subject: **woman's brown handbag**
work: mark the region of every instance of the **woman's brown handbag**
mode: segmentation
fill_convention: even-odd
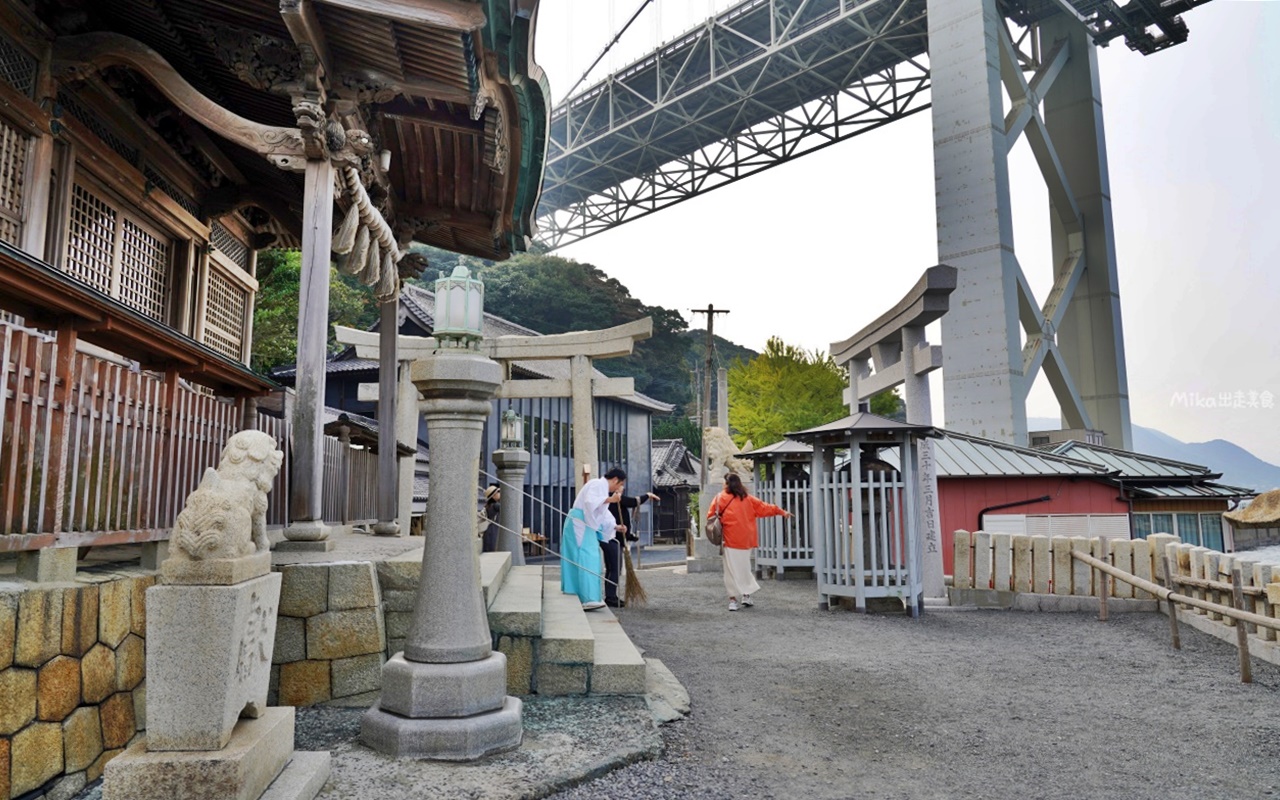
[[[707,539],[715,546],[722,546],[723,542],[723,531],[721,518],[722,510],[717,510],[715,514],[707,520],[704,529],[704,533]]]

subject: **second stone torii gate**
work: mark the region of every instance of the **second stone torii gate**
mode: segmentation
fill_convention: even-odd
[[[503,365],[504,381],[497,395],[498,399],[570,397],[575,461],[575,490],[580,488],[599,462],[592,401],[598,397],[621,397],[635,394],[634,379],[627,377],[593,377],[592,366],[594,359],[621,357],[632,354],[636,342],[652,337],[653,321],[647,317],[607,329],[537,336],[508,335],[482,339],[478,351]],[[566,379],[539,379],[511,380],[510,375],[511,361],[569,361],[570,377]],[[378,358],[380,342],[379,333],[335,326],[338,341],[355,346],[357,357]],[[432,337],[397,336],[397,359],[411,361],[437,350],[439,343]],[[511,540],[505,549],[522,558],[521,542],[503,536],[503,541]],[[522,503],[522,498],[507,491],[501,504]],[[416,439],[416,416],[412,432],[396,430],[396,438],[402,440],[408,432]],[[397,415],[396,426],[401,428],[409,417]],[[412,498],[400,497],[399,504],[403,508]],[[376,399],[363,392],[362,399]]]

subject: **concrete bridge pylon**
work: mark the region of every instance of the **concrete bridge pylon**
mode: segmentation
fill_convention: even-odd
[[[992,0],[927,0],[939,262],[956,266],[960,273],[950,312],[943,318],[945,415],[948,429],[1024,445],[1028,443],[1026,397],[1042,369],[1060,405],[1064,428],[1104,431],[1111,445],[1130,449],[1132,440],[1109,183],[1096,50],[1085,24],[1065,2],[1057,14],[1016,32]],[[1048,190],[1054,270],[1053,285],[1043,303],[1034,296],[1020,265],[1014,244],[1008,154],[1020,136],[1026,136]]]

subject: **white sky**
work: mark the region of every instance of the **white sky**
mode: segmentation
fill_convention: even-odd
[[[1132,418],[1188,442],[1227,438],[1275,464],[1280,461],[1280,279],[1269,273],[1280,257],[1280,3],[1218,0],[1187,14],[1189,42],[1145,58],[1118,41],[1099,51]],[[936,259],[931,120],[927,111],[564,248],[557,254],[593,264],[624,283],[642,302],[681,310],[692,327],[705,327],[704,316],[688,313],[709,303],[732,310],[714,321],[717,334],[759,351],[770,336],[813,350],[850,336],[896,302]],[[535,58],[548,75],[554,98],[560,99],[639,4],[639,0],[541,0]],[[1012,154],[1015,235],[1020,263],[1042,301],[1050,284],[1047,197],[1025,141]],[[592,82],[700,21],[730,0],[657,0],[588,80]],[[1191,398],[1238,392],[1272,393],[1271,408],[1196,408]],[[1042,377],[1028,402],[1029,416],[1057,417],[1057,404]],[[935,421],[942,419],[940,374],[934,374]]]

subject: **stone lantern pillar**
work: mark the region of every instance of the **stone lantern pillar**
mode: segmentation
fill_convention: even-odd
[[[506,656],[493,650],[474,543],[476,534],[475,481],[478,473],[483,428],[503,376],[500,364],[470,349],[479,339],[479,330],[462,334],[456,342],[438,325],[439,347],[412,364],[411,377],[421,396],[420,406],[428,427],[432,459],[422,571],[412,621],[403,652],[395,654],[383,667],[383,688],[378,702],[362,719],[361,741],[374,749],[393,756],[459,761],[472,760],[519,746],[522,738],[522,701],[506,695]],[[450,294],[439,286],[450,279],[439,281],[436,296]],[[449,320],[448,309],[437,318]]]
[[[523,488],[526,471],[531,459],[530,453],[522,449],[502,449],[492,452],[492,459],[496,467],[502,494],[499,509],[499,550],[511,553],[511,566],[525,566],[522,535],[523,527]]]

